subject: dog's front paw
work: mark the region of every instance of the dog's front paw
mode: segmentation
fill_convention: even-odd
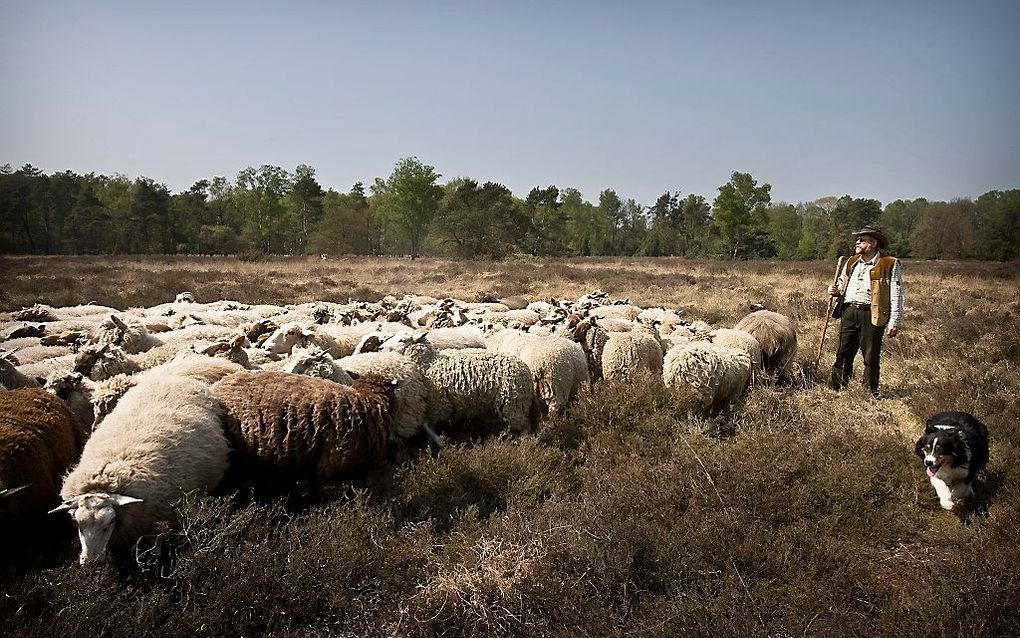
[[[940,500],[940,504],[943,509],[949,510],[953,510],[957,502],[953,500],[945,499]]]

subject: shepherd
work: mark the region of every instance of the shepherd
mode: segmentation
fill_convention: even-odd
[[[902,267],[898,259],[880,253],[887,248],[887,240],[879,228],[866,226],[856,233],[855,254],[848,259],[841,275],[828,291],[836,300],[834,316],[840,318],[839,342],[832,371],[830,385],[835,391],[844,389],[852,376],[854,360],[859,350],[862,354],[864,365],[864,383],[874,398],[879,398],[880,355],[883,336],[896,337],[903,315],[904,302]]]

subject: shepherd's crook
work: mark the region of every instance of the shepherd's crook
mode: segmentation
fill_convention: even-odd
[[[824,319],[823,327],[814,365],[814,369],[817,371],[826,335],[828,323],[831,316],[833,303],[837,298],[830,295]],[[837,263],[833,281],[833,285],[837,284],[846,259],[844,256],[839,256]]]

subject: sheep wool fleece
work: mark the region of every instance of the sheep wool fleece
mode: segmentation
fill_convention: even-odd
[[[231,444],[243,456],[256,464],[326,480],[359,474],[373,467],[383,458],[391,435],[394,388],[389,380],[377,375],[367,375],[356,380],[352,386],[341,385],[331,381],[283,372],[243,373],[228,376],[212,388],[226,408],[226,431]]]

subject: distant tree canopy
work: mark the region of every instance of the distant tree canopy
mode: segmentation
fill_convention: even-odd
[[[667,190],[647,207],[606,188],[592,204],[577,189],[552,185],[534,187],[522,200],[501,184],[459,176],[442,185],[434,168],[413,157],[399,160],[388,178],[375,178],[368,194],[360,181],[346,193],[322,188],[312,167],[302,164],[291,171],[272,165],[244,168],[231,180],[222,175],[200,180],[180,194],[151,178],[59,172],[48,175],[29,164],[16,170],[9,165],[0,166],[0,252],[28,254],[235,254],[245,259],[276,254],[423,254],[469,258],[501,258],[514,255],[559,256],[636,255],[740,259],[825,260],[852,251],[852,232],[866,224],[882,226],[894,255],[913,258],[1014,260],[1020,258],[1020,189],[990,191],[973,200],[931,201],[921,198],[887,203],[844,195],[795,204],[771,202],[771,184],[760,184],[748,173],[734,172],[711,203],[698,194]]]

